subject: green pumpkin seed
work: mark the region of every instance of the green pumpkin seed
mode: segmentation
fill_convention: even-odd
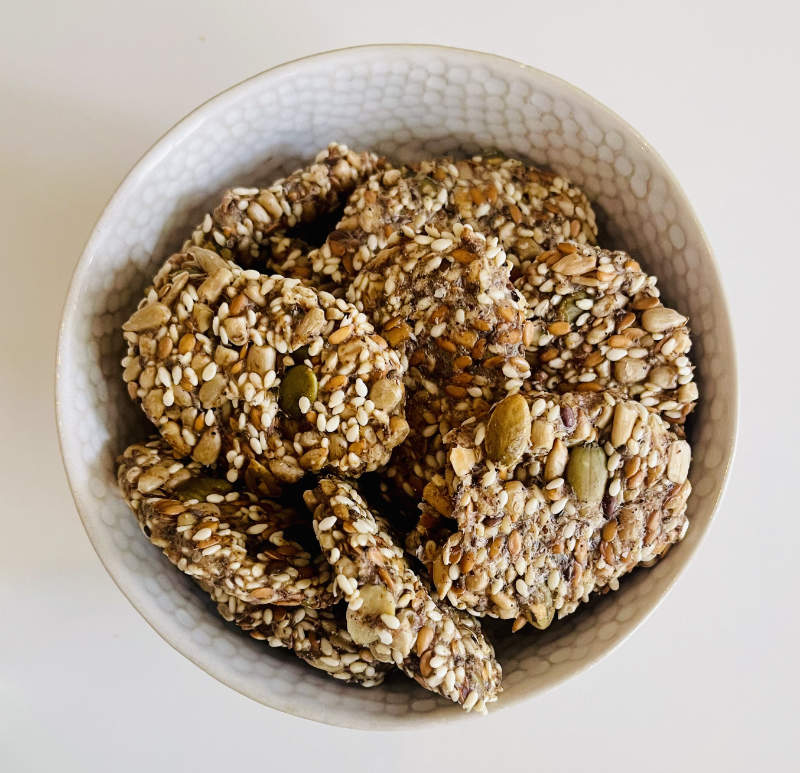
[[[566,476],[578,499],[584,502],[600,502],[603,497],[608,476],[607,463],[607,458],[603,449],[595,445],[587,445],[573,448],[570,453],[566,471]]]
[[[584,291],[577,291],[564,297],[558,307],[557,313],[558,319],[572,324],[584,311],[577,306],[578,301],[586,299],[589,295]]]
[[[292,367],[285,373],[279,387],[279,405],[281,409],[290,415],[298,418],[303,415],[298,403],[302,397],[306,397],[312,403],[316,399],[318,391],[318,383],[314,372],[305,365],[300,364]]]
[[[190,479],[179,485],[174,490],[174,494],[179,500],[185,501],[195,499],[201,502],[206,500],[209,495],[214,494],[224,495],[232,491],[234,487],[231,483],[224,479],[208,477],[199,477]]]

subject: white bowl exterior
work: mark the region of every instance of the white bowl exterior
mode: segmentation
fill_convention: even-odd
[[[492,147],[548,166],[577,182],[608,216],[613,246],[627,248],[658,278],[666,301],[690,316],[701,399],[695,415],[689,533],[658,566],[623,579],[619,592],[596,600],[543,633],[528,630],[501,638],[496,647],[505,672],[504,691],[495,711],[551,687],[609,652],[656,606],[689,559],[709,525],[722,491],[733,452],[737,403],[734,352],[726,306],[711,252],[688,201],[661,159],[625,122],[589,97],[556,78],[508,60],[467,51],[423,46],[377,46],[339,51],[290,63],[252,78],[208,102],[171,130],[134,168],[101,216],[75,273],[65,309],[58,352],[57,405],[62,452],[78,510],[101,560],[129,600],[167,641],[210,674],[265,705],[316,720],[350,727],[395,728],[423,721],[460,719],[463,713],[401,677],[372,690],[348,688],[238,632],[213,613],[208,602],[144,539],[115,485],[115,458],[129,442],[142,439],[149,426],[123,390],[120,362],[124,350],[119,330],[160,261],[178,246],[227,185],[264,182],[299,165],[334,138],[359,149],[377,149],[398,162],[450,152],[465,154]]]

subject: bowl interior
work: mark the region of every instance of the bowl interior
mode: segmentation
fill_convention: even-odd
[[[374,690],[347,688],[224,624],[200,593],[146,542],[116,489],[113,460],[128,444],[145,436],[149,427],[122,387],[120,361],[123,351],[120,329],[158,265],[182,241],[227,185],[265,182],[305,162],[332,139],[380,151],[398,162],[446,152],[464,156],[490,147],[546,165],[580,184],[605,215],[609,246],[627,248],[659,279],[665,301],[690,316],[701,399],[691,431],[694,453],[689,535],[658,566],[626,577],[617,593],[598,599],[544,633],[529,630],[496,638],[506,688],[495,711],[543,690],[593,662],[624,638],[656,605],[686,563],[707,528],[722,489],[734,442],[736,401],[733,348],[725,304],[709,247],[682,192],[654,151],[619,118],[581,92],[544,73],[489,55],[434,47],[400,46],[352,49],[290,63],[249,80],[202,106],[165,136],[137,165],[102,214],[75,274],[65,312],[59,348],[57,399],[62,451],[78,508],[98,554],[126,596],[165,639],[212,675],[266,705],[317,720],[354,727],[394,727],[434,718],[458,720],[463,714],[401,676]]]

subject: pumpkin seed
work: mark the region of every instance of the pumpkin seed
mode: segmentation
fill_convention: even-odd
[[[584,311],[576,305],[578,301],[586,299],[589,295],[584,291],[576,291],[564,297],[558,306],[558,319],[572,324]]]
[[[210,494],[218,494],[225,495],[233,490],[233,485],[225,479],[209,477],[192,478],[177,486],[173,492],[177,498],[183,501],[195,499],[201,502],[205,500]]]
[[[488,458],[505,466],[513,464],[520,457],[527,446],[531,435],[531,415],[526,399],[518,394],[507,397],[498,404],[493,411],[487,425],[484,443]]]
[[[292,367],[285,373],[279,388],[279,404],[281,409],[292,416],[298,418],[303,415],[298,403],[303,396],[313,403],[317,396],[318,390],[317,379],[313,371],[305,365],[300,364]]]
[[[608,475],[606,454],[600,446],[593,445],[577,446],[571,450],[566,472],[567,479],[574,491],[578,499],[584,502],[600,502],[604,494]]]

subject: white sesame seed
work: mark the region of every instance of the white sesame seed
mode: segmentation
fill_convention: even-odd
[[[319,531],[327,531],[333,528],[337,520],[337,518],[334,514],[323,519],[318,523],[318,527]]]
[[[355,583],[343,575],[340,574],[336,576],[336,581],[343,593],[347,596],[353,595],[355,589],[354,588]]]
[[[534,402],[531,407],[531,414],[534,419],[539,416],[543,413],[547,406],[546,401],[542,398],[537,398]]]
[[[400,628],[400,621],[396,616],[388,614],[381,614],[380,617],[381,621],[391,630],[396,630]]]

